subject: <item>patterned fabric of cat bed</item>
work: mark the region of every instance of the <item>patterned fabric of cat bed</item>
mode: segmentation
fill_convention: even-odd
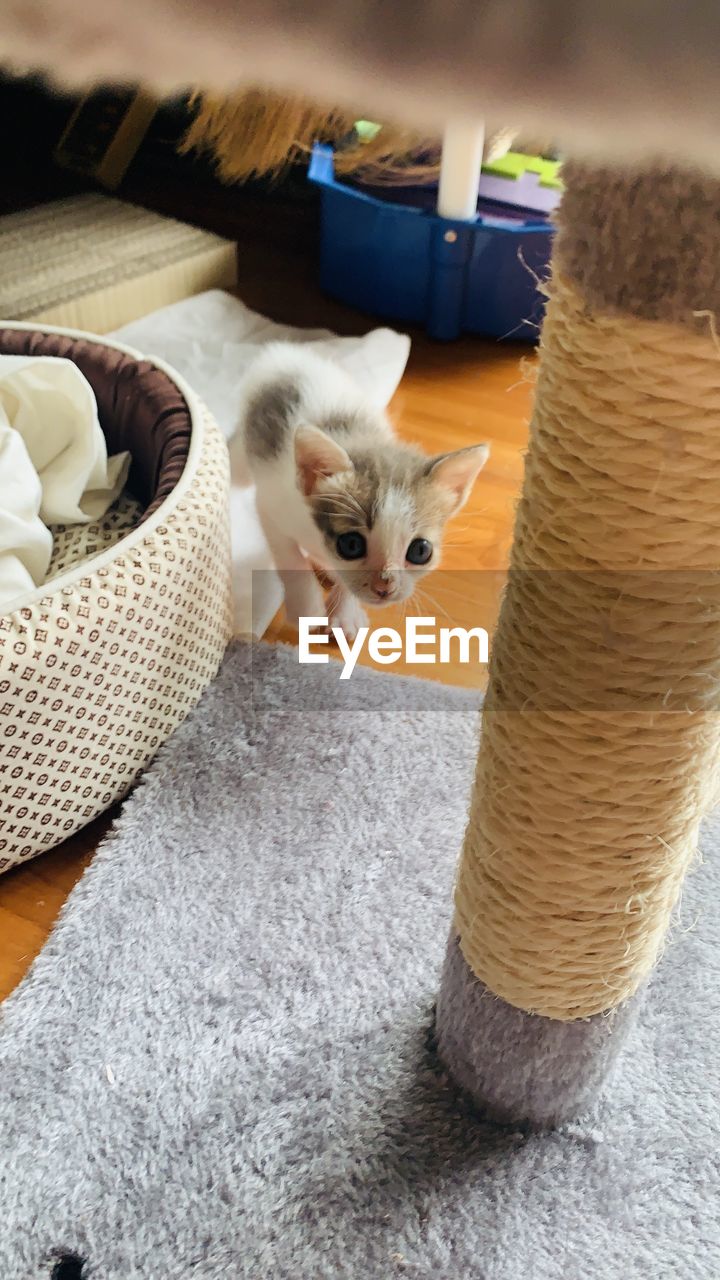
[[[204,407],[174,371],[123,346],[77,332],[20,325],[0,325],[0,353],[59,356],[72,359],[92,385],[109,454],[128,449],[133,459],[126,492],[99,524],[56,530],[49,579],[17,610],[0,618],[0,872],[61,842],[120,798],[197,700],[219,666],[231,629],[227,451],[223,438]]]

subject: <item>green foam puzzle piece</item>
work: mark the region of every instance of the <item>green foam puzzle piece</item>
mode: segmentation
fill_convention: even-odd
[[[363,141],[369,141],[375,137],[382,127],[380,124],[365,120],[357,120],[354,126],[357,133]]]
[[[561,162],[510,151],[503,156],[483,166],[483,172],[511,180],[517,180],[527,172],[538,173],[540,186],[562,190],[563,184],[559,174]]]

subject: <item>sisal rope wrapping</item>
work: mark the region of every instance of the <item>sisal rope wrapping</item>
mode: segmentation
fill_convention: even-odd
[[[456,917],[463,954],[473,971],[492,991],[519,1008],[562,1020],[586,1017],[617,1006],[640,986],[657,958],[685,872],[694,855],[700,819],[711,803],[720,737],[720,351],[713,333],[589,311],[568,283],[555,277],[545,323],[537,397],[509,581],[494,644],[475,788],[456,892]]]

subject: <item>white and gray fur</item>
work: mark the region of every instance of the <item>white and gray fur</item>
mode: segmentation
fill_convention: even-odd
[[[303,346],[279,343],[270,345],[253,365],[246,379],[239,427],[234,448],[234,470],[240,462],[256,485],[258,513],[284,584],[287,618],[296,625],[300,616],[323,616],[328,613],[310,565],[321,569],[333,584],[328,607],[335,623],[352,633],[365,620],[359,601],[378,605],[408,599],[419,577],[439,564],[443,529],[448,518],[463,504],[489,453],[485,444],[432,458],[396,438],[386,413],[373,406],[342,368]],[[350,562],[338,555],[337,537],[348,532],[359,532],[366,541],[366,555]],[[432,543],[432,556],[422,567],[408,563],[405,555],[414,538]]]

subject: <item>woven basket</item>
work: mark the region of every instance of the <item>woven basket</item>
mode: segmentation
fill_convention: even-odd
[[[231,606],[227,450],[219,430],[182,378],[160,361],[147,361],[130,348],[75,331],[6,323],[0,329],[0,352],[54,355],[74,359],[93,386],[110,452],[129,447],[133,457],[129,485],[143,512],[139,524],[109,548],[80,563],[38,589],[15,611],[0,618],[0,873],[58,844],[123,796],[175,727],[183,720],[217,670],[231,632]]]

